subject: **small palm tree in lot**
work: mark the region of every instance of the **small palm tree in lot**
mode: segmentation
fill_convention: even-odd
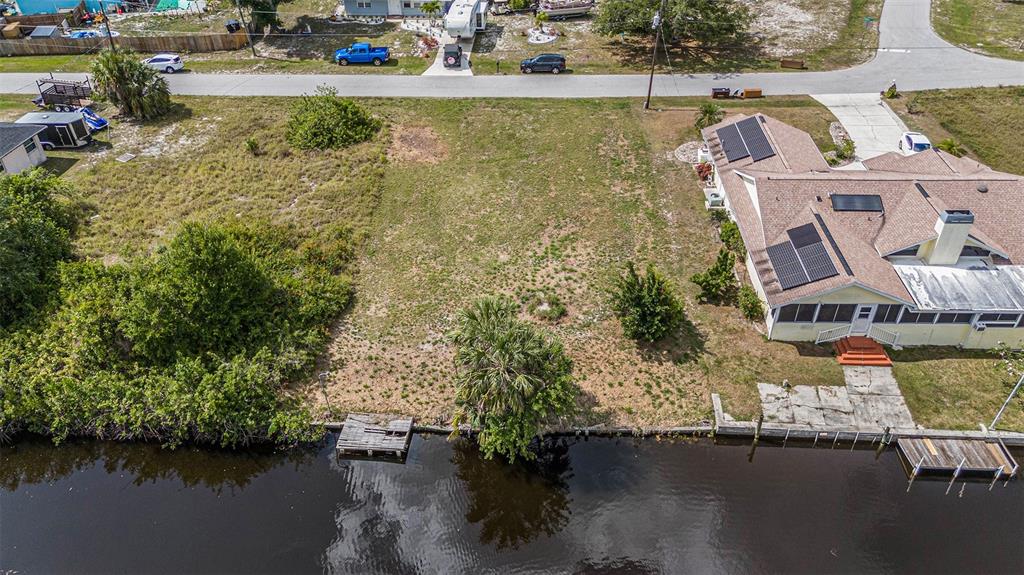
[[[724,116],[724,112],[720,106],[712,102],[701,103],[694,125],[698,131],[720,122]]]

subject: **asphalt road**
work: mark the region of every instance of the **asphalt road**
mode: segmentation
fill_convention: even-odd
[[[1024,63],[981,56],[950,45],[936,35],[930,27],[930,0],[886,0],[880,23],[879,51],[871,61],[852,68],[826,72],[789,72],[732,74],[656,75],[653,92],[655,96],[708,95],[712,87],[761,88],[765,95],[793,95],[873,92],[882,90],[894,79],[901,90],[915,90],[1010,85],[1024,85]],[[437,76],[256,74],[181,74],[168,77],[172,93],[186,95],[247,96],[294,96],[310,93],[319,85],[333,86],[343,95],[369,97],[465,97],[574,98],[633,97],[646,95],[648,78],[643,75],[528,75],[452,77]],[[0,93],[35,93],[38,74],[0,74]],[[80,79],[85,74],[56,74],[59,78]]]

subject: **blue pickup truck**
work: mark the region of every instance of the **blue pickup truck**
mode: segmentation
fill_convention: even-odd
[[[348,48],[344,48],[340,49],[335,52],[335,61],[340,65],[345,66],[351,63],[371,63],[375,66],[379,66],[386,62],[390,59],[390,53],[388,47],[374,47],[367,43],[354,43]]]

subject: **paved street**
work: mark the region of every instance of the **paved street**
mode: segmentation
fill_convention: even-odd
[[[880,50],[871,61],[853,68],[827,72],[786,72],[734,74],[661,75],[655,78],[654,95],[661,96],[704,95],[713,87],[759,87],[768,95],[867,93],[883,90],[894,78],[901,90],[911,90],[1024,84],[1024,63],[985,57],[956,48],[937,37],[930,27],[928,0],[888,0],[884,6],[880,24]],[[647,88],[647,77],[642,75],[530,75],[451,77],[443,76],[216,74],[182,74],[167,78],[175,94],[235,96],[293,96],[311,92],[320,84],[335,86],[342,95],[370,97],[463,97],[579,98],[644,96]],[[34,93],[39,73],[0,74],[0,93]],[[57,74],[63,78],[82,78],[84,74]]]

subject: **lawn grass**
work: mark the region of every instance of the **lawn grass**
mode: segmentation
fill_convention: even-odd
[[[894,374],[916,423],[932,429],[952,429],[979,430],[978,423],[988,426],[1018,379],[1007,372],[998,355],[992,352],[943,348],[920,348],[892,352]],[[997,428],[1007,430],[1024,431],[1024,397],[1018,397],[1006,410]]]
[[[926,134],[934,144],[951,137],[963,144],[971,156],[994,169],[1024,175],[1024,156],[1020,152],[1024,147],[1024,88],[971,88],[973,89],[941,90],[903,94],[901,98],[888,101],[911,128]]]
[[[1005,0],[933,0],[931,13],[932,25],[938,34],[951,43],[972,50],[998,57],[1019,60],[1024,60],[1024,3]]]
[[[643,112],[639,100],[363,100],[364,104],[386,120],[386,130],[375,140],[341,152],[297,152],[283,143],[289,98],[174,98],[179,105],[169,119],[141,124],[113,121],[113,130],[85,151],[52,153],[51,163],[76,185],[89,209],[77,246],[84,256],[113,262],[155,248],[184,221],[225,218],[266,219],[314,229],[326,223],[349,222],[361,238],[356,304],[336,325],[334,341],[321,369],[331,372],[328,389],[336,409],[409,412],[424,421],[445,420],[452,410],[452,350],[444,338],[458,310],[481,295],[500,293],[519,298],[531,289],[552,289],[565,304],[569,313],[555,324],[532,318],[565,341],[584,391],[576,424],[685,425],[711,419],[710,392],[720,393],[733,416],[752,417],[759,408],[755,382],[842,385],[842,374],[827,348],[769,342],[735,308],[696,304],[697,289],[687,278],[711,263],[719,245],[692,169],[671,159],[671,150],[696,136],[692,126],[698,98],[656,100],[658,112]],[[691,324],[672,340],[656,346],[639,346],[624,338],[608,307],[607,287],[628,259],[655,262],[679,287]],[[750,113],[756,109],[814,130],[817,139],[827,138],[829,112],[809,99],[792,97],[730,104],[730,111]],[[9,118],[32,106],[22,96],[0,97],[0,117]],[[261,155],[249,155],[243,141],[250,136],[260,142]],[[318,402],[316,385],[297,387]],[[126,152],[138,155],[126,164],[114,159]]]

